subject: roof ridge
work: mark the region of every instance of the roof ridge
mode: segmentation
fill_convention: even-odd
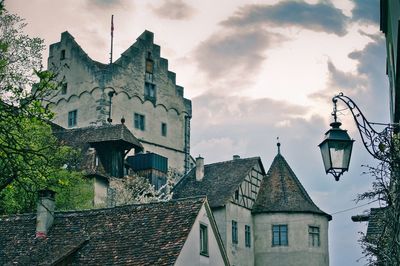
[[[172,199],[167,201],[152,202],[146,203],[138,203],[123,205],[116,206],[112,207],[100,208],[89,209],[79,210],[56,210],[53,214],[63,216],[65,215],[76,214],[84,214],[88,213],[95,214],[115,210],[127,208],[137,207],[146,206],[144,207],[162,204],[180,202],[184,201],[205,202],[207,197],[202,195],[200,196],[194,196],[176,199]],[[31,213],[15,214],[5,215],[1,215],[0,220],[11,219],[21,219],[26,218],[31,219],[37,214],[33,212]]]
[[[259,156],[255,156],[253,157],[243,158],[233,159],[225,161],[211,163],[209,164],[205,164],[205,166],[209,166],[214,165],[223,164],[236,161],[240,161],[249,160],[258,159],[262,160],[261,159]]]

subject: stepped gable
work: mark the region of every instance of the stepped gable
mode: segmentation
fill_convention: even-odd
[[[136,149],[143,150],[143,146],[133,134],[129,130],[124,124],[115,124],[117,125],[112,125],[94,126],[81,128],[71,129],[65,129],[58,131],[54,131],[54,135],[61,141],[68,145],[76,147],[80,147],[85,144],[92,143],[96,143],[110,141],[118,141],[122,143],[127,147]]]
[[[327,216],[330,221],[332,219],[331,215],[324,212],[317,207],[308,194],[284,158],[279,152],[275,157],[267,174],[262,181],[258,195],[252,211],[254,213],[275,213],[279,212],[300,213],[312,213]]]
[[[204,166],[204,176],[202,181],[196,181],[195,172],[196,174],[196,168],[194,168],[184,177],[180,180],[174,188],[173,191],[174,198],[183,198],[193,196],[205,195],[207,196],[210,207],[222,207],[230,200],[235,191],[256,164],[261,163],[260,157],[238,159],[222,162],[210,164]]]
[[[76,265],[172,265],[176,262],[201,208],[205,203],[207,199],[198,197],[189,199],[175,200],[167,202],[130,205],[111,208],[83,211],[55,212],[54,222],[45,240],[35,238],[36,224],[36,214],[31,214],[0,216],[0,261],[6,265],[64,265],[64,263]]]

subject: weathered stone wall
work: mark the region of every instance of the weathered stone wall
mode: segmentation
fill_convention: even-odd
[[[177,85],[175,79],[175,73],[168,70],[168,61],[160,56],[160,46],[153,44],[153,33],[145,31],[132,46],[127,49],[118,60],[111,64],[107,65],[91,60],[68,32],[62,33],[60,42],[51,45],[48,60],[49,69],[57,71],[60,79],[64,79],[67,84],[67,94],[62,94],[60,90],[51,100],[50,106],[56,114],[54,122],[64,127],[68,127],[68,112],[74,110],[78,111],[76,127],[83,127],[95,124],[106,124],[110,109],[108,92],[113,91],[111,115],[113,123],[121,123],[121,117],[125,118],[125,124],[142,143],[146,151],[157,153],[168,158],[170,167],[183,171],[185,162],[190,154],[190,138],[189,126],[186,126],[185,117],[191,117],[191,101],[183,97],[183,88]],[[145,96],[145,63],[150,54],[153,63],[153,83],[156,88],[156,98],[150,99]],[[134,125],[134,112],[145,116],[145,130],[136,129]],[[161,136],[161,123],[167,123],[167,136]]]
[[[258,214],[254,215],[254,229],[256,233],[255,238],[255,264],[260,266],[269,265],[273,266],[276,265],[295,266],[299,265],[316,266],[329,266],[328,237],[328,220],[326,216],[304,213],[290,214],[278,213],[276,214]],[[288,246],[272,246],[272,225],[280,225],[283,224],[288,224]],[[320,247],[311,247],[309,244],[309,235],[308,230],[309,226],[318,226],[320,229]]]

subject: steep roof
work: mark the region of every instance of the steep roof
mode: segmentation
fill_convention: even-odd
[[[318,208],[314,203],[294,173],[282,155],[279,152],[275,157],[267,174],[262,181],[260,189],[255,203],[252,212],[257,213],[286,212],[299,212],[312,213],[324,215],[330,220],[331,216]]]
[[[112,208],[84,211],[62,212],[56,212],[53,224],[46,239],[35,239],[36,214],[31,214],[7,216],[0,216],[0,261],[6,265],[48,265],[59,262],[69,256],[73,265],[173,265],[178,257],[188,236],[201,208],[206,202],[205,198],[193,198],[157,203],[131,205]]]
[[[96,143],[110,141],[118,141],[124,145],[128,148],[133,148],[142,150],[144,148],[135,136],[134,136],[124,124],[118,124],[114,125],[95,126],[80,128],[59,130],[54,131],[55,136],[60,140],[65,142],[65,144],[72,146],[79,147],[87,143]]]
[[[239,186],[255,165],[260,164],[263,172],[264,172],[260,157],[252,157],[254,158],[236,159],[228,161],[210,164],[204,166],[204,176],[202,181],[197,181],[195,176],[196,168],[193,168],[186,176],[182,178],[174,188],[173,192],[174,194],[174,198],[181,198],[199,195],[206,195],[209,201],[210,207],[217,207],[224,206],[229,200]]]

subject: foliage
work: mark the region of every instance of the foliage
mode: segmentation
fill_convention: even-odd
[[[36,193],[38,189],[50,188],[58,192],[61,196],[58,207],[75,207],[75,203],[67,203],[66,197],[75,193],[73,180],[79,183],[80,173],[71,171],[76,165],[77,152],[67,147],[60,146],[51,131],[49,121],[53,116],[50,110],[46,109],[43,104],[44,98],[59,88],[59,84],[56,80],[56,75],[48,71],[42,70],[41,64],[43,47],[43,41],[38,38],[32,38],[22,32],[26,25],[21,18],[6,11],[3,7],[3,1],[0,0],[0,213],[11,213],[31,211],[36,208]],[[66,165],[70,166],[66,170],[62,167]],[[63,193],[62,188],[66,189]]]
[[[358,195],[357,200],[375,200],[379,202],[382,207],[377,217],[375,217],[375,226],[378,230],[375,234],[362,235],[360,242],[363,248],[363,252],[368,260],[368,265],[400,265],[400,186],[400,140],[398,135],[392,136],[392,146],[390,156],[386,161],[381,161],[376,167],[366,166],[368,170],[365,172],[376,178],[370,191]]]

